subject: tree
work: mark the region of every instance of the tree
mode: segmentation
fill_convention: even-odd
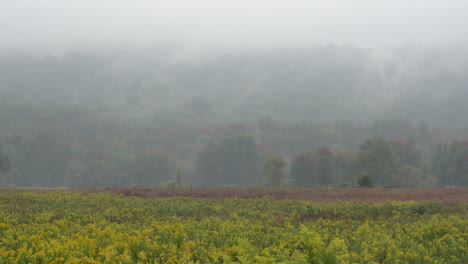
[[[294,185],[303,187],[314,186],[314,178],[316,178],[317,172],[315,161],[310,153],[302,153],[294,158],[291,165],[290,171],[290,175],[293,181]]]
[[[334,173],[334,163],[333,156],[331,152],[328,148],[324,147],[321,147],[316,151],[314,156],[317,161],[318,183],[323,186],[329,185],[332,181],[332,180]]]
[[[389,142],[392,154],[392,157],[395,163],[394,165],[397,167],[411,166],[416,168],[420,167],[422,162],[421,155],[420,151],[417,149],[415,144],[411,141],[391,141]]]
[[[353,168],[356,161],[357,152],[352,150],[345,150],[341,149],[339,150],[335,150],[333,154],[334,158],[334,165],[335,169],[334,174],[334,179],[335,183],[344,183],[351,184],[354,182],[353,175]]]
[[[198,182],[202,185],[211,185],[213,186],[221,184],[221,180],[218,174],[220,172],[219,163],[218,149],[218,145],[215,141],[209,140],[205,145],[203,149],[197,158],[196,165],[196,175]]]
[[[390,144],[381,137],[373,137],[375,138],[368,139],[361,145],[356,164],[356,168],[358,172],[358,175],[360,175],[364,172],[369,174],[369,175],[376,183],[380,184],[385,185],[390,183],[391,173],[394,168],[394,162],[393,158]]]
[[[396,172],[392,178],[392,184],[401,187],[434,187],[437,181],[434,176],[426,172],[422,169],[407,165],[399,168]]]
[[[374,183],[372,177],[369,173],[364,171],[363,173],[362,171],[358,179],[358,183],[359,187],[368,188],[370,188],[374,186]]]
[[[457,185],[461,185],[468,186],[468,148],[462,151],[458,156],[456,162],[456,171],[457,175],[456,182]]]
[[[130,182],[134,185],[139,186],[154,186],[163,182],[169,181],[173,172],[173,167],[169,156],[167,153],[155,151],[136,152],[134,156],[127,164],[126,168],[121,168],[129,173],[127,175],[131,178]]]
[[[263,166],[265,177],[266,175],[266,181],[268,185],[273,186],[280,186],[284,184],[286,179],[286,174],[284,170],[285,162],[283,158],[279,156],[273,155],[272,154],[264,163],[264,168]]]
[[[182,177],[181,173],[180,168],[177,168],[176,177],[175,181],[176,180],[177,187],[181,187],[182,185]]]
[[[297,156],[293,161],[291,165],[290,174],[295,184],[299,186],[324,186],[329,185],[332,181],[334,177],[335,171],[335,163],[333,155],[329,149],[324,147],[322,147],[311,153],[304,153]]]
[[[468,178],[468,141],[455,141],[451,143],[439,144],[436,148],[435,153],[432,159],[432,171],[434,175],[437,179],[441,185],[466,185]]]
[[[198,182],[203,185],[215,186],[218,185],[234,185],[243,186],[251,184],[258,184],[261,180],[261,165],[256,145],[252,137],[246,136],[238,136],[225,138],[219,142],[209,141],[199,155],[196,164],[196,173]]]
[[[2,146],[0,144],[0,172],[3,173],[7,172],[10,168],[10,161],[9,159],[3,152]]]

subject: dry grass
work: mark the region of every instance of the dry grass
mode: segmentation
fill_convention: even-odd
[[[267,196],[279,200],[293,199],[320,202],[347,201],[356,202],[374,202],[397,201],[420,201],[439,200],[446,206],[451,206],[461,203],[468,203],[468,188],[460,187],[425,189],[395,188],[331,188],[327,187],[319,188],[295,188],[291,187],[279,188],[264,188],[260,187],[230,188],[226,187],[208,188],[150,188],[128,187],[121,187],[117,188],[61,188],[57,189],[43,188],[10,188],[0,189],[0,193],[7,193],[23,191],[41,192],[58,191],[64,191],[79,192],[85,194],[100,192],[110,192],[123,194],[125,196],[135,196],[145,198],[189,197],[194,198],[220,199],[234,197],[242,199],[253,198],[261,198]]]

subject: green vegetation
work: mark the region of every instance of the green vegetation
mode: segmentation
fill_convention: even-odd
[[[286,172],[284,171],[285,163],[284,159],[278,156],[273,156],[272,154],[264,163],[264,174],[266,175],[266,179],[267,185],[272,186],[281,186],[286,184]]]
[[[86,187],[143,186],[161,186],[169,182],[175,182],[200,186],[239,186],[258,185],[333,186],[341,183],[350,186],[358,186],[358,180],[362,172],[368,172],[376,186],[427,187],[454,185],[463,186],[467,184],[468,144],[463,141],[454,141],[448,145],[435,143],[445,138],[437,138],[427,141],[426,130],[420,128],[420,124],[402,121],[375,122],[361,128],[362,132],[356,134],[355,125],[349,122],[328,124],[297,123],[291,124],[277,122],[267,125],[265,120],[240,124],[219,124],[180,122],[119,121],[111,118],[105,119],[95,116],[96,112],[68,108],[64,106],[52,108],[18,106],[4,107],[12,112],[0,112],[1,123],[9,125],[0,126],[0,141],[2,145],[0,186],[21,186],[58,187],[63,186]],[[282,172],[273,177],[273,171],[264,167],[270,156],[281,156],[285,163]],[[391,125],[392,135],[385,129]],[[390,138],[406,138],[406,140],[396,140]],[[378,130],[381,136],[373,136]],[[320,144],[334,146],[329,148]]]
[[[210,141],[205,146],[198,157],[196,165],[196,173],[202,185],[213,186],[225,184],[226,185],[238,185],[243,186],[251,184],[257,184],[261,183],[261,171],[259,155],[256,148],[256,145],[252,137],[242,136],[224,138],[219,142]]]
[[[361,187],[369,188],[374,186],[374,182],[372,177],[369,173],[365,172],[362,172],[358,180],[358,184],[360,188]]]
[[[457,55],[445,53],[441,58],[437,50],[426,50],[423,56],[418,50],[397,51],[385,61],[377,61],[372,51],[349,47],[326,46],[303,49],[280,50],[211,57],[189,62],[164,52],[94,53],[71,53],[55,56],[0,55],[0,187],[69,187],[163,186],[172,185],[218,186],[289,185],[303,186],[357,186],[362,172],[369,173],[375,186],[423,187],[446,186],[464,186],[468,184],[468,126],[464,91],[466,87],[466,49]],[[282,157],[284,173],[276,173],[265,166],[270,156]],[[452,67],[445,67],[445,58],[453,63]],[[435,60],[426,64],[427,56]]]
[[[0,147],[0,173],[4,173],[9,170],[10,166],[10,162],[8,157],[3,152],[1,144]]]
[[[267,197],[260,199],[225,199],[219,200],[186,198],[156,199],[145,199],[106,193],[87,194],[55,192],[39,193],[18,192],[0,195],[0,263],[233,263],[422,263],[441,263],[462,264],[468,261],[467,241],[468,209],[465,203],[445,209],[438,201],[418,202],[352,203],[347,202],[319,203],[292,200],[279,202]]]

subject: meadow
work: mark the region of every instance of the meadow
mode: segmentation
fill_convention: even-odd
[[[468,263],[468,190],[464,188],[422,189],[374,189],[328,188],[307,189],[295,188],[271,189],[265,188],[147,189],[120,188],[116,189],[0,189],[0,263],[246,263],[458,263],[463,264]]]

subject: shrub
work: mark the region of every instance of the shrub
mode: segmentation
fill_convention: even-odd
[[[372,178],[370,174],[366,172],[362,172],[364,173],[361,173],[359,179],[358,178],[358,183],[359,187],[370,188],[374,186],[374,183]]]

